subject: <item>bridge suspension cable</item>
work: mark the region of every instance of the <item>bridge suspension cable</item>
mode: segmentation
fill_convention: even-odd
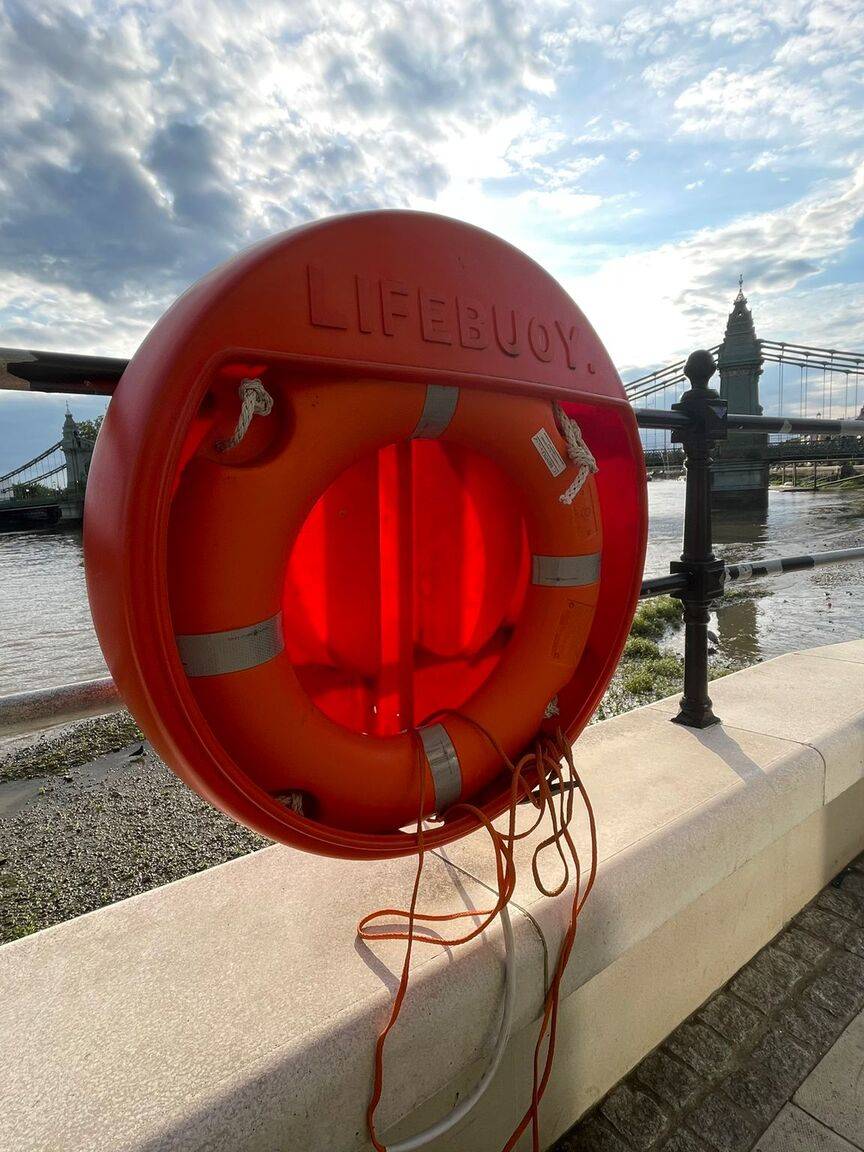
[[[57,442],[33,459],[0,477],[0,501],[8,502],[12,500],[25,501],[39,497],[36,488],[59,490],[67,487],[66,458],[62,450],[62,442]]]
[[[864,367],[864,353],[814,346],[791,342],[764,339],[759,342],[763,361],[778,364],[778,372],[780,411],[782,411],[784,398],[785,370],[787,366],[797,366],[799,370],[799,414],[803,417],[810,414],[810,386],[813,382],[819,396],[818,374],[812,381],[812,373],[822,372],[820,410],[815,415],[830,419],[834,416],[834,406],[841,407],[840,383],[837,379],[838,373],[842,378],[842,418],[855,418],[859,413],[859,385],[861,372]]]
[[[864,366],[864,353],[832,349],[792,342],[763,339],[759,341],[763,361],[778,364],[778,411],[782,411],[786,398],[786,367],[799,367],[798,407],[801,418],[810,415],[810,395],[811,373],[822,370],[822,391],[819,415],[828,418],[832,417],[835,403],[840,406],[839,385],[836,379],[837,373],[843,375],[843,410],[845,418],[857,416],[859,409],[860,376]],[[646,401],[651,397],[655,397],[651,407],[656,406],[656,396],[687,383],[683,373],[685,361],[680,360],[625,383],[625,389],[631,402]],[[850,375],[855,383],[852,392],[852,407],[850,411]],[[722,345],[716,345],[708,350],[716,356]],[[668,407],[664,395],[664,407]]]
[[[763,359],[776,361],[783,360],[787,363],[802,363],[812,367],[854,371],[864,368],[864,353],[859,353],[811,346],[789,342],[780,342],[766,339],[762,339],[760,343]]]
[[[683,371],[686,361],[681,360],[663,368],[655,370],[625,384],[625,390],[631,400],[640,399],[686,382]],[[719,344],[707,349],[712,355],[716,355],[720,348]]]
[[[62,441],[58,441],[40,454],[24,464],[17,467],[8,473],[0,477],[0,485],[21,473],[47,459],[53,453],[62,447]]]

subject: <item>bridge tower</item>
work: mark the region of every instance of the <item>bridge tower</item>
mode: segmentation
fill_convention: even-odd
[[[76,423],[67,406],[62,435],[61,446],[66,461],[67,487],[70,494],[83,494],[86,485],[86,481],[93,449],[93,445],[81,437]]]
[[[763,359],[752,316],[743,292],[743,277],[739,277],[739,290],[728,318],[724,339],[719,351],[720,396],[728,401],[728,412],[742,414],[762,414],[759,398],[759,379],[762,373]],[[768,500],[768,465],[763,457],[768,438],[764,434],[731,432],[726,442],[718,445],[712,475],[712,505],[719,509],[766,508]]]

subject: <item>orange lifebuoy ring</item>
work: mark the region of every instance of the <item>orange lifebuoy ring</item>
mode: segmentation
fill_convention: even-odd
[[[396,709],[398,735],[371,734],[378,703],[359,710],[346,703],[340,722],[324,713],[297,667],[304,654],[295,630],[283,625],[287,562],[315,505],[351,466],[394,445],[432,437],[438,446],[460,449],[465,462],[478,452],[509,480],[499,499],[520,501],[531,570],[514,620],[499,594],[498,619],[486,621],[483,637],[507,633],[491,645],[497,659],[487,676],[465,700],[448,698],[465,716],[448,716],[419,729],[427,757],[429,808],[441,814],[456,800],[475,797],[501,770],[500,756],[470,720],[489,732],[510,756],[516,756],[538,729],[547,706],[576,671],[593,620],[600,572],[601,532],[594,481],[590,479],[571,505],[558,501],[566,480],[553,475],[531,438],[542,433],[563,464],[567,451],[547,401],[453,388],[361,381],[303,384],[277,396],[273,414],[260,422],[278,422],[280,407],[290,430],[276,453],[266,446],[261,459],[240,448],[219,453],[221,408],[232,424],[237,406],[234,386],[220,390],[210,406],[211,431],[187,465],[174,500],[169,541],[169,597],[180,654],[198,705],[217,738],[236,762],[249,765],[257,784],[275,796],[303,797],[303,814],[336,829],[385,833],[416,819],[420,786],[410,730],[423,719],[424,705]],[[326,662],[336,679],[367,681],[369,701],[387,695],[385,659],[362,627],[346,619],[345,602],[356,612],[376,612],[380,601],[380,523],[372,525],[373,541],[359,539],[370,518],[343,482],[330,504],[335,506],[329,546],[347,555],[372,543],[379,587],[352,598],[352,570],[347,567],[329,607],[343,627],[321,629],[333,636]],[[411,654],[403,673],[413,679],[417,652],[446,669],[454,659],[409,620]],[[417,457],[411,461],[415,484],[436,474],[441,455]],[[409,565],[427,551],[422,532],[408,528]],[[519,518],[508,508],[514,558],[521,540]],[[418,591],[412,586],[398,608],[413,615]],[[371,496],[373,519],[379,520],[380,475]],[[457,593],[447,606],[456,619],[462,614]],[[432,587],[426,599],[446,599]],[[466,482],[468,500],[478,488]],[[448,694],[429,703],[447,704]],[[479,570],[473,578],[489,585]]]
[[[201,795],[268,837],[324,854],[373,857],[412,853],[416,837],[399,829],[418,817],[417,733],[426,759],[428,809],[442,816],[425,838],[431,848],[477,826],[454,802],[468,798],[490,818],[506,807],[509,783],[485,733],[515,757],[544,722],[574,736],[587,721],[615,667],[638,595],[647,529],[642,457],[635,420],[608,355],[571,300],[531,261],[477,228],[414,213],[370,213],[309,226],[267,242],[211,274],[170,308],[130,363],[109,406],[91,467],[85,514],[85,562],[93,616],[107,662],[130,708],[162,757]],[[557,399],[580,422],[601,466],[569,506],[558,499],[573,476],[551,403]],[[259,379],[274,406],[252,420],[240,442],[225,448],[237,421],[242,380]],[[545,722],[544,712],[556,699],[561,716]]]

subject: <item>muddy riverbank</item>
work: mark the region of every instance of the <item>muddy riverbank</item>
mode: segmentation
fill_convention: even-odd
[[[36,746],[32,776],[24,772],[20,759],[0,785],[0,942],[7,941],[180,878],[264,846],[268,842],[219,813],[185,786],[139,738],[93,760],[80,761],[81,741],[74,728]],[[96,739],[102,721],[89,721],[88,741]],[[102,736],[111,743],[112,731]]]
[[[0,759],[0,942],[5,942],[172,881],[265,846],[269,841],[238,825],[197,797],[156,756],[126,712],[84,721],[6,752]],[[646,603],[639,609],[625,654],[594,720],[599,720],[681,690],[682,660],[662,642],[672,640],[680,624],[680,607],[666,598]],[[732,668],[726,657],[714,655],[714,674],[721,674]]]

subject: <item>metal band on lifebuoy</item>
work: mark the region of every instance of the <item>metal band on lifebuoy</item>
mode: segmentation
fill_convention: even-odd
[[[412,438],[430,439],[439,437],[447,429],[454,415],[459,397],[459,388],[454,386],[438,385],[427,385],[424,406],[419,420],[412,434]]]
[[[212,633],[179,635],[175,637],[184,669],[189,677],[214,676],[245,670],[267,662],[284,650],[284,640],[281,612],[261,622],[242,628]]]
[[[439,814],[460,798],[462,790],[462,774],[457,752],[443,724],[434,724],[428,727],[420,727],[419,732],[431,773],[435,790],[436,810]]]
[[[600,575],[601,553],[595,553],[581,556],[553,556],[533,555],[532,560],[532,584],[553,587],[576,587],[589,585],[597,582]]]

